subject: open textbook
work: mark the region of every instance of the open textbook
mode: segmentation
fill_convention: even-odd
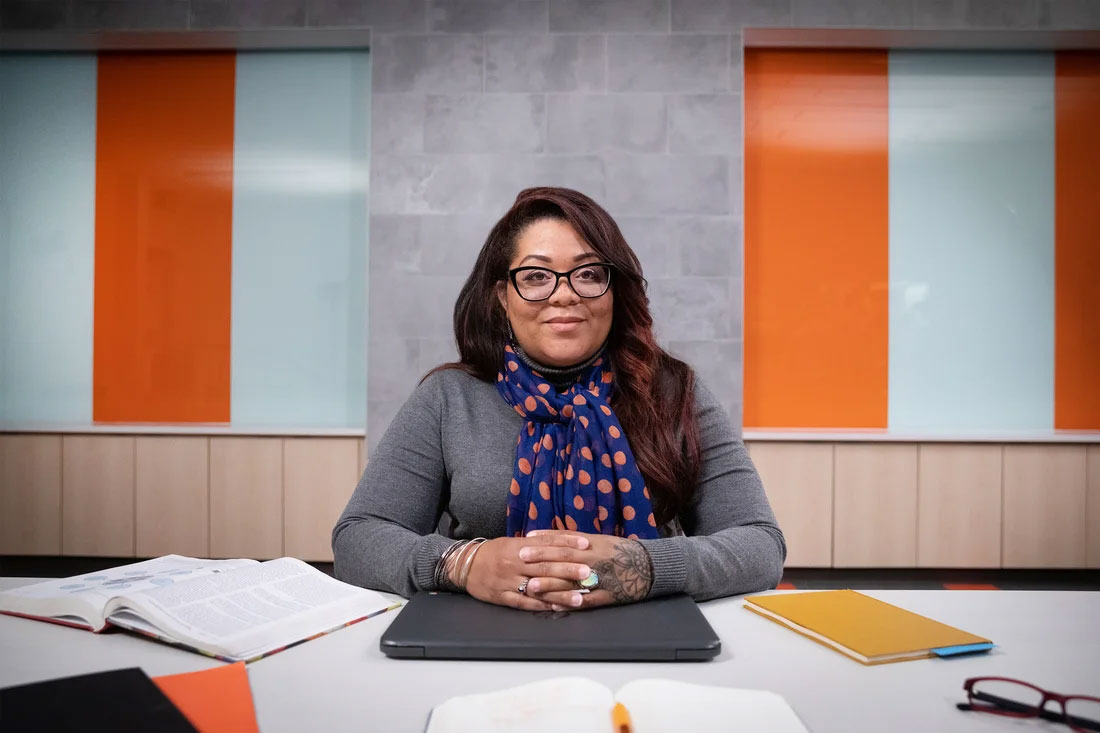
[[[337,581],[302,561],[286,557],[265,562],[244,559],[208,560],[171,555],[97,572],[0,591],[0,612],[74,626],[98,632],[112,625],[227,661],[251,661],[399,606],[370,591]]]
[[[773,733],[806,733],[806,729],[792,709],[780,695],[769,691],[708,686],[663,679],[645,679],[629,682],[614,692],[594,680],[580,677],[559,677],[489,693],[454,697],[433,708],[426,733],[458,733],[471,730],[488,733],[522,730],[526,733],[611,733],[614,729],[612,712],[617,702],[626,708],[633,733],[655,733],[667,731],[717,731],[722,730],[769,731]]]

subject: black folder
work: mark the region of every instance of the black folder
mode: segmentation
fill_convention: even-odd
[[[87,733],[138,730],[152,730],[169,733],[192,732],[197,730],[171,701],[140,668],[129,668],[63,678],[0,689],[0,731],[11,733],[58,731]]]

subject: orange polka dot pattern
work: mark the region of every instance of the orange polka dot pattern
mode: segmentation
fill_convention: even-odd
[[[505,347],[503,368],[497,376],[496,387],[509,406],[524,419],[519,430],[513,477],[510,487],[506,514],[507,536],[524,535],[531,530],[563,527],[645,539],[658,537],[648,490],[636,491],[631,489],[645,485],[626,437],[609,403],[614,389],[614,376],[600,357],[565,393],[556,392],[539,373],[528,368],[509,347]]]

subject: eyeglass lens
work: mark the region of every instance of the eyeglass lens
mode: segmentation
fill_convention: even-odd
[[[997,705],[1011,712],[1018,712],[1022,714],[1037,714],[1041,708],[1043,696],[1042,692],[1029,686],[1009,681],[997,680],[980,680],[974,684],[972,691],[973,696],[976,700]]]
[[[530,300],[540,300],[550,297],[558,283],[558,277],[553,271],[541,268],[531,268],[517,273],[515,283],[521,296]],[[569,275],[569,283],[577,294],[582,297],[598,297],[607,291],[610,278],[610,268],[602,265],[590,265],[573,270]]]
[[[1069,725],[1082,730],[1100,731],[1100,701],[1094,699],[1079,697],[1070,697],[1065,702],[1066,721]]]

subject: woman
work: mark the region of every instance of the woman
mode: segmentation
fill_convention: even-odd
[[[786,547],[756,472],[721,405],[695,378],[692,369],[656,345],[640,264],[609,214],[584,194],[561,188],[525,189],[490,233],[455,304],[454,327],[461,361],[435,368],[414,391],[381,440],[333,533],[336,576],[347,582],[409,595],[419,590],[460,590],[484,601],[529,610],[585,608],[684,592],[699,600],[771,588],[780,580]]]

